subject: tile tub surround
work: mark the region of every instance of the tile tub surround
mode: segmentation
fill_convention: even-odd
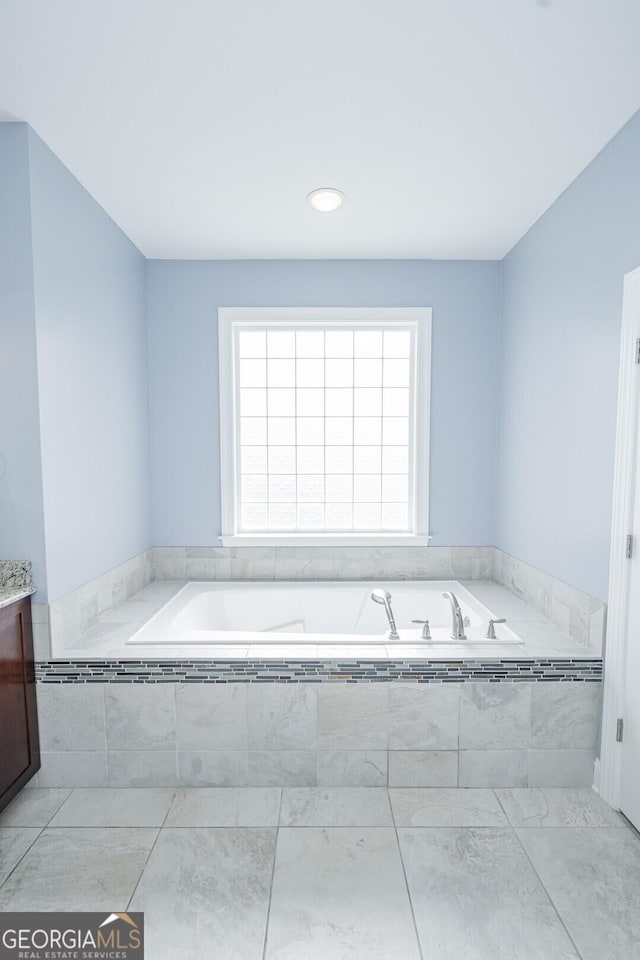
[[[532,610],[552,622],[569,641],[599,655],[602,649],[606,607],[603,603],[490,546],[430,547],[360,547],[338,546],[316,547],[179,547],[152,548],[42,608],[37,620],[43,627],[35,641],[42,660],[49,656],[45,625],[48,621],[53,655],[60,656],[68,649],[93,640],[93,626],[106,620],[115,636],[122,623],[118,615],[109,616],[151,581],[182,581],[363,580],[367,581],[386,580],[455,579],[479,584],[495,580],[528,606],[530,620]],[[140,607],[140,624],[158,608],[152,606],[146,611]]]
[[[496,548],[493,557],[492,579],[504,586],[516,596],[551,620],[577,643],[600,654],[603,648],[606,614],[606,605],[601,601],[582,592],[522,561]]]
[[[153,579],[184,580],[382,580],[425,579],[495,580],[552,621],[580,645],[601,653],[605,623],[605,604],[493,546],[427,547],[355,547],[343,546],[311,547],[178,547],[153,547],[152,554]]]
[[[262,683],[38,683],[42,760],[38,781],[40,787],[225,787],[229,786],[294,787],[386,786],[401,787],[576,787],[590,785],[599,737],[601,686],[599,682],[520,681],[516,683],[476,682],[436,683],[394,680],[386,682]]]
[[[89,582],[46,605],[34,605],[44,608],[37,613],[37,623],[47,624],[50,638],[50,650],[57,655],[84,634],[97,623],[98,619],[117,609],[126,601],[141,591],[152,579],[152,551],[146,551],[122,563]],[[41,641],[37,646],[43,650],[44,639],[37,638]]]

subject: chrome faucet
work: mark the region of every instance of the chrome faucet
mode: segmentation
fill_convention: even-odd
[[[373,591],[370,598],[375,602],[384,605],[386,611],[390,629],[389,632],[389,638],[394,640],[399,639],[399,634],[398,634],[390,603],[391,599],[391,594],[384,589],[378,588]]]
[[[443,592],[442,596],[450,601],[452,616],[452,630],[450,635],[451,639],[462,640],[467,640],[464,629],[464,621],[461,609],[458,601],[453,591]]]
[[[415,624],[422,624],[421,639],[424,640],[428,640],[432,639],[430,628],[430,623],[428,619],[424,620],[418,619],[413,619],[411,622]]]

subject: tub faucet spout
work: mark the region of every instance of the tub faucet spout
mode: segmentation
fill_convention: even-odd
[[[451,639],[462,640],[467,640],[464,630],[464,621],[460,606],[456,596],[452,591],[444,592],[442,596],[450,601],[452,616],[452,630],[450,635]]]

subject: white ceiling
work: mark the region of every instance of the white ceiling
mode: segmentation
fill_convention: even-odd
[[[0,116],[27,121],[146,255],[157,258],[501,258],[640,106],[640,2],[634,0],[94,0],[0,0]],[[332,216],[315,213],[304,203],[308,191],[329,184],[346,192],[345,207]]]

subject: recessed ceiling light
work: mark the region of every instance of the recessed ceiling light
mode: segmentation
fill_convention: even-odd
[[[313,190],[308,196],[307,199],[310,204],[316,211],[324,213],[334,212],[341,206],[344,200],[344,195],[339,189],[325,187]]]

